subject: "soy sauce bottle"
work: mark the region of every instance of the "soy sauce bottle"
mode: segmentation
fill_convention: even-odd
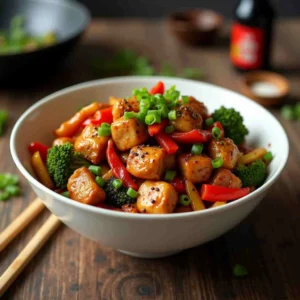
[[[264,69],[269,69],[270,65],[272,42],[273,21],[275,17],[275,13],[271,5],[268,0],[240,0],[234,12],[234,22],[232,28],[231,37],[230,58],[233,65],[240,71],[246,71]]]

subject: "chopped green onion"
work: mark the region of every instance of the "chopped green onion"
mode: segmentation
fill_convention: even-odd
[[[111,134],[111,128],[110,124],[106,123],[102,123],[100,127],[98,128],[98,132],[99,136],[110,136]]]
[[[168,118],[169,109],[168,108],[166,105],[163,105],[160,109],[160,113],[162,118]]]
[[[171,110],[168,114],[169,121],[170,120],[176,120],[176,111],[175,110]]]
[[[186,195],[180,195],[180,196],[179,200],[181,205],[185,206],[189,206],[191,202],[190,198]]]
[[[170,89],[166,90],[165,94],[164,95],[167,100],[171,101],[171,102],[173,105],[176,101],[177,103],[180,96],[180,92],[176,90],[176,86],[174,84]]]
[[[206,127],[207,125],[208,127],[213,125],[214,121],[212,117],[208,118],[205,120]]]
[[[147,113],[147,112],[150,107],[150,101],[146,99],[142,99],[140,102],[139,111],[142,113]]]
[[[136,115],[137,119],[143,122],[145,121],[146,113],[144,113],[138,112]]]
[[[138,194],[138,192],[133,189],[130,187],[129,189],[128,187],[127,194],[127,195],[131,197],[132,198],[137,198]]]
[[[268,152],[263,156],[263,160],[266,162],[270,162],[273,158],[273,156],[272,152],[268,151],[270,152]]]
[[[191,150],[192,154],[196,155],[200,155],[202,153],[204,145],[203,147],[203,144],[195,144],[193,145]]]
[[[221,132],[220,128],[216,127],[215,126],[212,130],[212,135],[214,139],[219,139],[221,136]]]
[[[119,189],[122,185],[122,180],[118,179],[115,179],[112,184],[114,185],[112,186],[116,189]]]
[[[5,187],[4,191],[9,193],[10,196],[16,196],[20,195],[20,190],[19,186],[13,185],[9,185]]]
[[[176,171],[171,170],[167,170],[164,178],[165,181],[170,182],[174,180],[172,179],[174,179],[176,175]]]
[[[111,124],[103,122],[101,125],[102,128],[110,128],[111,126]]]
[[[294,116],[296,119],[296,120],[300,121],[300,103],[299,102],[295,105],[294,110]]]
[[[149,113],[145,118],[145,123],[148,125],[153,125],[155,123],[156,119],[154,115],[152,114],[149,115]]]
[[[223,158],[219,157],[217,158],[213,160],[212,159],[212,164],[213,168],[216,168],[214,169],[222,167],[224,160],[223,162]]]
[[[148,110],[148,113],[146,117],[145,118],[145,122],[147,125],[151,125],[155,123],[160,123],[161,121],[161,115],[159,110]]]
[[[0,110],[0,137],[3,133],[3,130],[6,123],[8,119],[8,112],[5,110]]]
[[[124,115],[124,119],[126,119],[126,120],[135,118],[135,113],[133,112],[125,112]]]
[[[154,94],[156,95],[152,95],[152,97],[150,98],[152,98],[154,103],[159,106],[166,105],[166,101],[163,95],[159,94]]]
[[[247,268],[239,264],[236,264],[233,269],[233,275],[237,277],[244,277],[248,275],[248,270],[246,269]]]
[[[70,198],[70,194],[69,191],[64,191],[66,192],[62,192],[61,195],[65,197]]]
[[[102,171],[100,166],[91,165],[91,167],[90,165],[88,169],[92,172],[90,173],[92,173],[97,176],[101,176],[101,173]]]
[[[290,105],[286,105],[282,107],[281,112],[282,117],[286,120],[293,120],[294,118],[294,114],[293,107]]]
[[[105,185],[105,181],[102,177],[98,176],[95,178],[95,180],[98,186],[103,187]]]
[[[9,199],[10,197],[10,196],[9,192],[5,191],[1,192],[0,190],[0,201],[5,201]]]
[[[175,131],[175,130],[174,126],[170,125],[171,126],[167,126],[165,127],[165,131],[168,135],[169,134]]]
[[[189,102],[189,96],[182,96],[182,103],[184,104],[188,104]]]
[[[4,189],[5,187],[10,185],[14,185],[18,184],[19,181],[18,176],[8,173],[0,173],[0,189]]]

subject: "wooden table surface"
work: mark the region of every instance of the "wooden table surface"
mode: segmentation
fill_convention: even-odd
[[[257,209],[237,227],[216,240],[171,257],[154,260],[147,260],[130,257],[86,239],[64,225],[59,229],[27,267],[2,298],[11,299],[169,299],[300,299],[300,220],[299,216],[300,206],[299,162],[300,144],[300,123],[283,121],[277,109],[271,109],[272,113],[280,120],[289,135],[290,141],[290,155],[287,165],[280,178]],[[45,95],[70,85],[95,78],[90,67],[90,58],[104,55],[114,49],[129,48],[147,56],[159,67],[164,61],[173,64],[178,70],[189,66],[202,68],[205,73],[205,80],[233,90],[239,91],[238,75],[230,66],[226,37],[214,48],[188,48],[179,44],[169,35],[164,23],[160,22],[139,20],[107,20],[93,22],[84,38],[67,65],[57,74],[41,85],[29,87],[25,89],[0,89],[0,109],[8,109],[10,113],[10,121],[5,136],[0,138],[0,172],[18,172],[10,156],[9,147],[9,138],[12,127],[20,115],[32,104]],[[291,93],[290,101],[300,100],[300,19],[278,22],[274,53],[275,67],[290,79]],[[5,202],[0,202],[0,230],[4,229],[35,197],[33,192],[21,175],[22,196]],[[45,210],[0,256],[0,275],[4,271],[50,214]],[[249,271],[249,277],[239,279],[232,276],[232,267],[237,263],[245,265]]]

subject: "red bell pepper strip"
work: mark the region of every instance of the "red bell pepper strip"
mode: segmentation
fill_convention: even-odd
[[[184,179],[178,178],[180,177],[175,177],[172,182],[170,182],[173,187],[174,187],[177,192],[181,194],[185,194],[186,192],[185,182]]]
[[[213,202],[222,201],[222,202],[234,200],[238,199],[247,195],[251,192],[249,187],[243,188],[231,188],[225,187],[206,184],[203,184],[200,192],[201,194],[202,199],[208,201]]]
[[[33,142],[29,145],[28,149],[32,156],[35,152],[39,151],[38,152],[40,153],[41,157],[44,162],[47,160],[47,155],[49,147],[45,145],[38,142]]]
[[[170,134],[170,137],[175,141],[179,143],[187,144],[198,143],[203,143],[207,142],[211,139],[212,135],[210,131],[205,130],[193,129],[192,131],[186,132],[174,132]]]
[[[168,154],[172,154],[176,153],[179,147],[178,146],[168,135],[163,132],[159,132],[159,133],[155,135],[155,138],[159,145],[164,149],[165,149]]]
[[[100,126],[103,123],[107,123],[111,124],[113,121],[112,111],[112,107],[110,107],[98,111],[94,114],[93,118],[90,118],[84,121],[83,124],[84,126],[92,124],[96,126]]]
[[[164,83],[160,81],[150,90],[149,94],[150,93],[151,95],[160,94],[164,94],[165,86],[164,88]]]
[[[151,125],[148,126],[148,131],[150,136],[153,136],[157,134],[163,130],[167,125],[168,124],[168,120],[164,120],[160,123],[159,123]]]
[[[225,134],[224,129],[222,125],[218,120],[217,122],[213,122],[215,123],[210,127],[209,128],[209,129],[211,132],[214,127],[218,127],[219,128],[221,132],[221,136],[219,137],[224,138]]]
[[[109,140],[107,150],[106,152],[107,160],[113,172],[114,176],[122,180],[123,181],[123,185],[128,188],[130,187],[135,190],[137,191],[138,189],[138,185],[134,182],[132,177],[130,173],[127,170],[121,161],[115,150],[112,140]]]

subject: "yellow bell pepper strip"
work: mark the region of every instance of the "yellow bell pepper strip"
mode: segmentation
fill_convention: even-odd
[[[239,164],[249,164],[256,160],[261,159],[267,152],[268,151],[264,148],[256,148],[250,152],[240,157],[238,161]]]
[[[102,177],[105,181],[106,181],[112,177],[114,176],[113,171],[111,168],[110,170],[105,173]]]
[[[217,207],[225,205],[227,202],[219,201],[217,202],[216,202],[210,207],[212,208],[213,207]]]
[[[191,205],[194,211],[203,210],[205,209],[205,207],[199,194],[195,186],[188,180],[186,180],[185,183],[186,191],[191,201]]]
[[[83,108],[72,117],[72,118],[65,122],[61,124],[59,128],[55,130],[54,134],[55,133],[56,137],[71,137],[76,134],[82,124],[86,119],[91,117],[100,109],[102,105],[99,103],[95,102]]]
[[[54,189],[54,184],[43,161],[39,152],[37,150],[33,155],[31,161],[32,166],[35,172],[41,183],[50,189]]]

